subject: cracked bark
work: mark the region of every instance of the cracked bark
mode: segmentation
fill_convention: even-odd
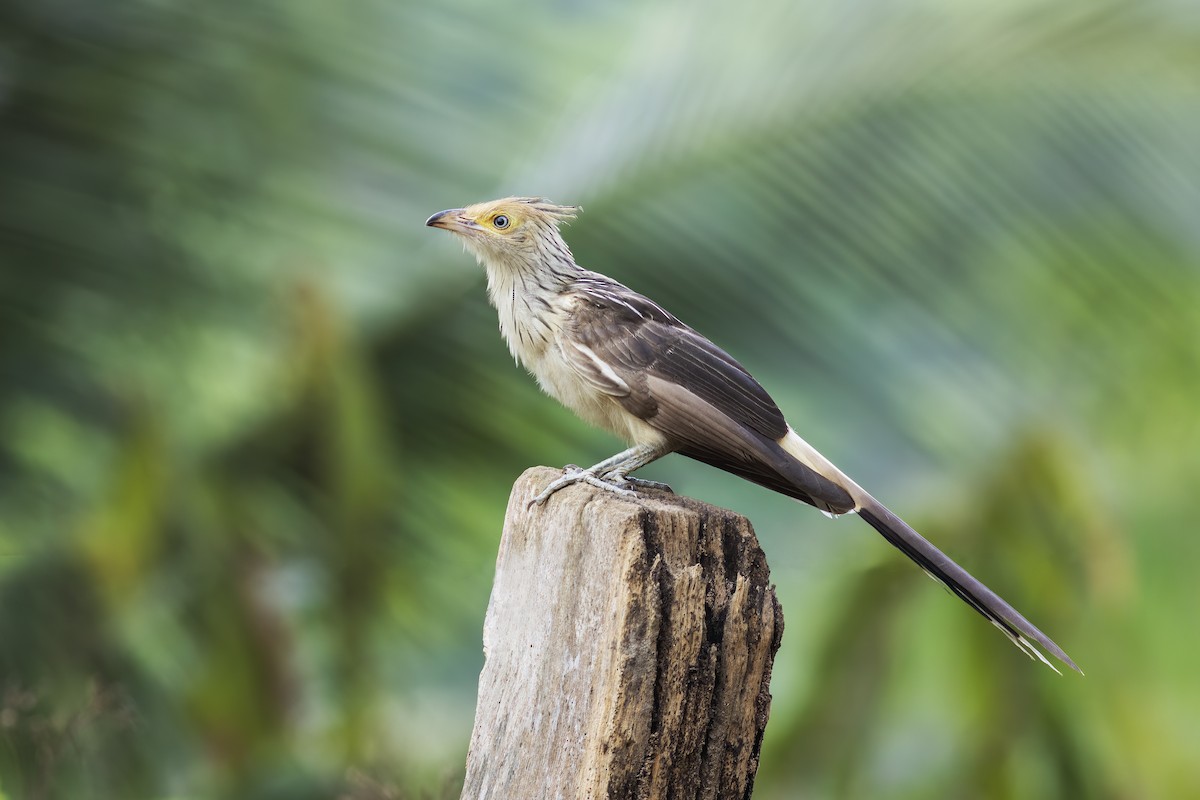
[[[495,581],[484,627],[485,666],[480,677],[478,701],[462,797],[474,800],[512,798],[653,798],[723,800],[750,798],[770,702],[769,677],[784,625],[765,559],[747,519],[732,512],[668,493],[644,492],[636,502],[584,485],[561,490],[543,507],[526,508],[527,501],[561,472],[542,467],[527,470],[513,487],[498,556]]]

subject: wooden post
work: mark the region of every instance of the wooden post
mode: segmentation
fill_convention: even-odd
[[[662,798],[749,799],[770,704],[769,677],[784,625],[764,556],[748,521],[732,512],[664,492],[644,492],[634,501],[583,484],[563,489],[541,507],[526,508],[528,501],[561,471],[541,467],[527,470],[515,484],[509,503],[484,630],[485,657],[463,793],[464,800],[601,800]]]

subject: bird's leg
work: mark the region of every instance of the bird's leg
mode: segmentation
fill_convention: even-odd
[[[543,491],[530,501],[529,505],[541,505],[554,493],[567,486],[582,482],[628,498],[636,497],[636,493],[630,489],[630,485],[638,485],[670,489],[664,484],[627,478],[627,473],[634,471],[669,453],[670,449],[660,445],[636,445],[586,469],[568,466],[563,475],[550,483]]]
[[[618,456],[629,456],[610,467],[607,471],[600,470],[599,473],[605,481],[627,490],[631,487],[662,490],[673,493],[671,487],[665,483],[631,477],[629,473],[641,468],[671,451],[667,447],[650,445],[641,445],[624,452]]]

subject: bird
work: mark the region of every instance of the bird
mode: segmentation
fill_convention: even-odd
[[[562,488],[582,482],[627,497],[636,497],[638,489],[670,487],[630,475],[667,454],[679,453],[813,506],[829,516],[857,514],[886,540],[1000,630],[1019,649],[1059,672],[1038,646],[1082,675],[1076,663],[1050,638],[871,495],[797,434],[767,391],[733,357],[652,300],[606,276],[578,265],[560,230],[582,209],[536,197],[509,197],[436,212],[425,225],[454,233],[485,268],[488,298],[497,311],[500,331],[514,359],[534,377],[542,389],[585,421],[614,434],[630,447],[586,469],[569,465],[529,503],[541,505]]]

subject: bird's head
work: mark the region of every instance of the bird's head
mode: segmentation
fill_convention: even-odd
[[[459,236],[465,244],[487,268],[520,268],[541,263],[551,263],[565,259],[574,263],[570,253],[558,230],[559,225],[573,218],[580,209],[574,206],[561,206],[540,198],[524,197],[510,197],[439,212],[426,221],[427,226],[445,229]]]

